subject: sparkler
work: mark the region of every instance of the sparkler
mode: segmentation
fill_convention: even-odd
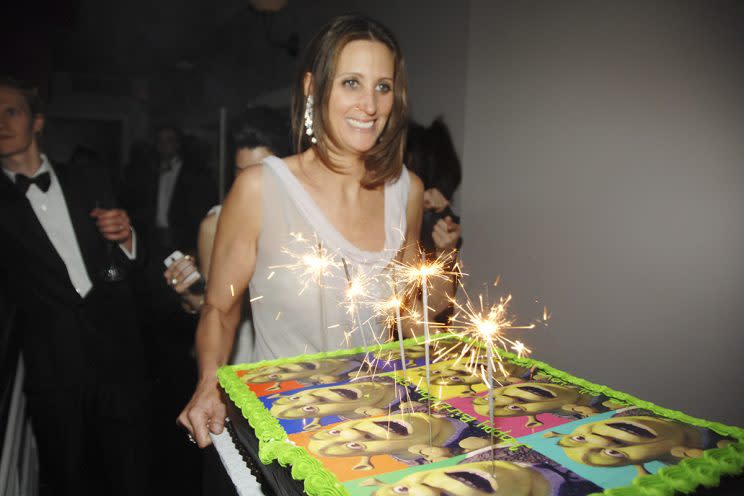
[[[360,279],[355,279],[352,277],[351,270],[344,257],[342,258],[342,262],[348,286],[347,291],[347,297],[349,300],[349,311],[351,315],[352,323],[352,327],[358,323],[358,329],[361,334],[363,346],[365,350],[365,362],[367,361],[368,355],[368,347],[366,337],[356,306],[356,297],[363,294],[363,285]]]
[[[270,266],[269,269],[284,268],[296,273],[301,283],[300,295],[312,284],[316,284],[322,288],[323,278],[329,275],[334,268],[340,267],[340,263],[336,260],[335,256],[326,249],[319,240],[312,242],[304,237],[302,233],[290,233],[292,240],[288,246],[282,247],[282,252],[290,257],[294,262],[281,265]],[[267,278],[273,277],[275,272],[271,272]]]

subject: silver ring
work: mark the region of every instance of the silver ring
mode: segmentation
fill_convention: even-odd
[[[174,277],[174,278],[170,279],[172,280],[170,281],[172,286],[174,286],[178,284],[178,279]]]
[[[196,442],[191,433],[188,433],[187,435],[188,439],[192,444],[196,444]]]

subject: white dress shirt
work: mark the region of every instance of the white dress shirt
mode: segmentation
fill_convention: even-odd
[[[41,154],[42,163],[33,178],[48,171],[50,175],[50,186],[46,193],[42,191],[35,184],[31,184],[26,193],[27,198],[38,219],[49,239],[66,266],[69,276],[74,288],[81,297],[85,297],[93,287],[92,283],[84,263],[82,255],[75,233],[61,186],[46,156]],[[130,253],[121,245],[122,250],[131,260],[136,257],[136,241],[133,236],[132,252]],[[16,174],[3,168],[3,172],[14,182]]]
[[[157,227],[165,228],[169,227],[168,220],[168,216],[170,205],[175,187],[176,182],[182,166],[182,161],[179,157],[175,157],[168,162],[170,167],[161,171],[158,186],[157,209],[155,222]]]

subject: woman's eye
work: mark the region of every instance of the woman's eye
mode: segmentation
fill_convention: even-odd
[[[335,436],[340,435],[341,431],[338,429],[331,429],[333,430],[329,430],[328,433]]]
[[[357,88],[359,86],[359,82],[357,80],[353,79],[348,79],[350,80],[346,80],[342,83],[346,86],[353,89],[353,88]]]
[[[396,486],[393,488],[393,492],[396,494],[408,494],[409,490],[408,487],[404,486]]]
[[[574,435],[576,436],[571,436],[571,438],[570,439],[576,442],[585,442],[586,440],[584,436],[580,435]]]
[[[512,405],[507,406],[508,411],[509,410],[516,411],[524,411],[524,408],[519,405],[512,404]]]
[[[360,443],[356,442],[350,442],[345,444],[346,447],[352,450],[360,450],[364,449],[364,445]]]
[[[288,399],[295,401],[299,400],[302,397],[298,396],[292,396]]]
[[[390,92],[392,88],[391,87],[388,83],[379,83],[376,88],[378,92],[382,93],[386,93]]]

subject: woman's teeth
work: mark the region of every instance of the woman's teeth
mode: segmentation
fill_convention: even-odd
[[[354,119],[348,118],[347,120],[353,128],[354,127],[362,129],[369,129],[373,127],[374,121],[365,121],[367,122],[359,121]]]

